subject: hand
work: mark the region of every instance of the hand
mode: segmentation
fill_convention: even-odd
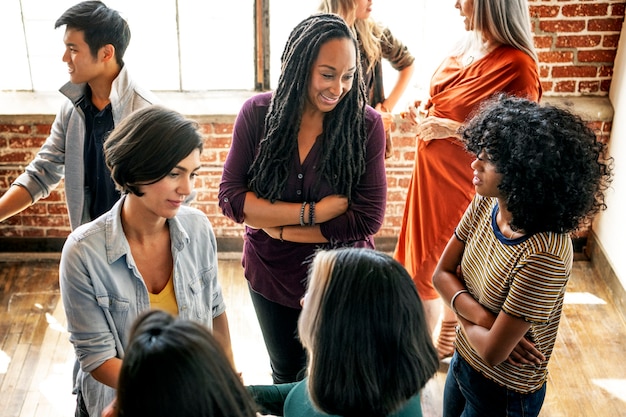
[[[394,121],[392,113],[388,112],[386,108],[380,103],[378,103],[375,108],[377,111],[381,116],[383,123],[385,131],[391,129],[394,123]]]
[[[531,341],[524,336],[516,346],[507,359],[507,362],[515,366],[530,365],[538,365],[546,359],[544,355],[539,351]]]
[[[427,116],[428,112],[424,107],[421,100],[416,100],[408,106],[406,111],[400,113],[401,117],[408,120],[412,125],[419,125],[423,119]]]
[[[113,398],[115,399],[108,405],[104,408],[101,414],[101,417],[118,417],[117,398]]]
[[[424,141],[428,141],[436,139],[440,139],[452,137],[456,137],[459,138],[458,130],[461,125],[461,123],[448,119],[431,116],[424,119],[418,126],[416,130],[417,136],[420,139]]]

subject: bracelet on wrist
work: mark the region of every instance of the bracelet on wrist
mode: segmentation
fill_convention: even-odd
[[[315,204],[317,204],[313,201],[312,200],[309,204],[309,226],[314,226],[315,224]]]
[[[452,297],[450,301],[450,307],[453,312],[458,315],[459,314],[457,310],[454,305],[456,298],[461,294],[465,293],[469,293],[470,292],[466,289],[462,289],[462,290],[457,291]]]
[[[306,225],[304,219],[305,205],[306,207],[307,201],[303,202],[300,210],[300,214],[299,218],[300,226],[304,226]]]
[[[284,242],[283,238],[283,234],[284,226],[280,226],[279,238],[281,242]]]

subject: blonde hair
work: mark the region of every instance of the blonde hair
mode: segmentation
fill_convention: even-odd
[[[484,35],[501,44],[508,45],[524,52],[537,62],[538,58],[535,49],[532,35],[528,1],[524,0],[474,0],[474,9],[471,18],[471,25],[473,32],[473,36],[469,36],[465,41],[460,44],[457,51],[459,55],[465,52],[478,42],[483,42]]]
[[[362,68],[365,73],[369,72],[380,59],[382,54],[380,45],[383,33],[383,29],[380,25],[370,18],[366,19],[356,19],[356,4],[355,0],[322,0],[319,10],[325,13],[333,13],[342,17],[347,22],[353,22],[351,28],[355,34],[358,40],[363,53],[368,61],[368,68]]]
[[[315,337],[319,323],[322,299],[323,301],[332,273],[336,258],[336,253],[331,251],[318,251],[310,267],[308,286],[305,296],[305,302],[306,308],[303,308],[299,318],[298,329],[300,339],[304,347],[310,352],[315,352]]]

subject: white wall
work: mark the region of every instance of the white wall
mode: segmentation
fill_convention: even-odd
[[[615,111],[613,121],[612,131],[609,146],[610,153],[615,160],[614,177],[611,188],[608,193],[606,202],[608,206],[607,210],[599,215],[593,225],[593,229],[601,246],[604,250],[614,271],[622,284],[626,289],[626,28],[626,24],[622,29],[614,70],[611,88],[609,96]]]

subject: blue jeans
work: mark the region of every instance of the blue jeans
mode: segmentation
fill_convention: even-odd
[[[526,394],[519,393],[506,388],[486,378],[474,369],[459,355],[455,352],[451,361],[444,388],[443,407],[443,417],[534,417],[538,416],[545,397],[546,387],[545,383],[538,391]]]

